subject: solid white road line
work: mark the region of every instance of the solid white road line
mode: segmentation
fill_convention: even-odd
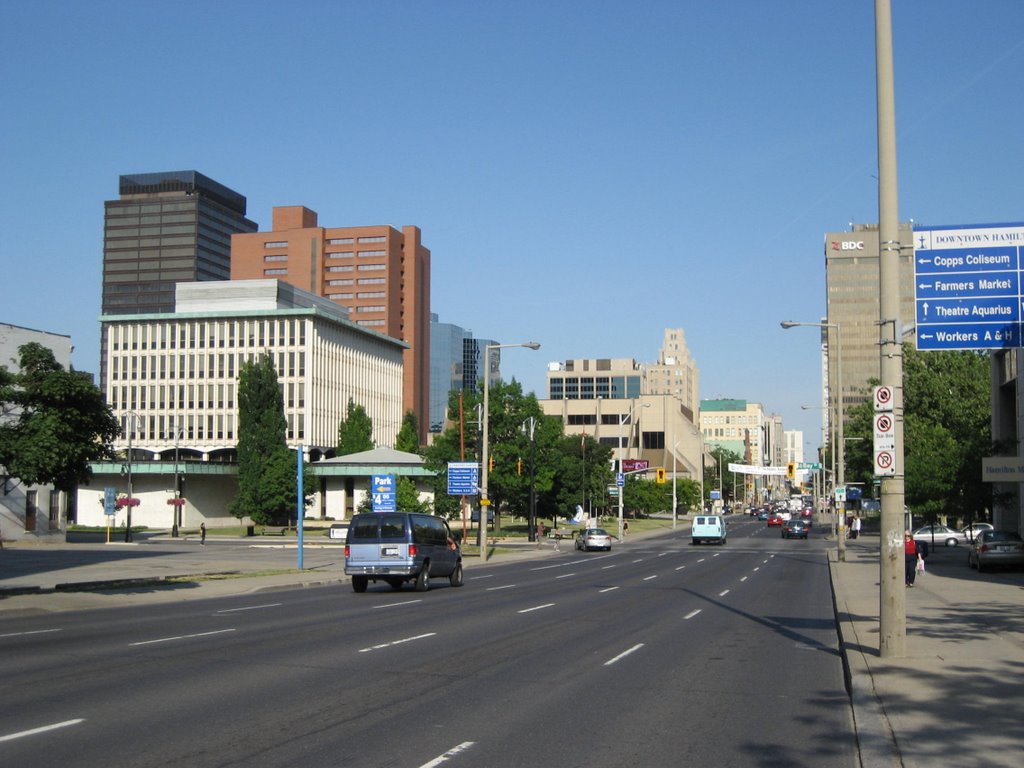
[[[609,660],[604,663],[604,666],[609,666],[615,663],[643,647],[644,643],[640,643],[625,651]]]
[[[277,607],[283,605],[282,603],[276,603],[272,604],[269,604],[245,607],[221,610],[216,612],[216,614],[223,614],[246,611],[273,607]]]
[[[405,606],[422,602],[422,599],[412,599],[412,600],[390,603],[374,606],[373,607],[374,610],[378,609],[382,609]]]
[[[9,741],[28,736],[35,735],[57,729],[79,724],[85,721],[84,718],[80,718],[44,726],[20,732],[0,736],[0,742]]]
[[[227,629],[186,635],[163,638],[146,641],[135,642],[128,645],[132,646],[140,646],[159,643],[202,637],[237,631],[235,628]]]
[[[556,603],[548,603],[517,611],[518,614],[523,614],[546,608],[553,607]]]
[[[357,652],[361,653],[388,648],[420,639],[423,639],[434,636],[437,634],[432,632],[381,644],[361,649]]]
[[[684,616],[684,619],[688,620],[696,616],[700,613],[702,609],[696,609]]]
[[[474,746],[475,742],[469,741],[460,744],[427,763],[423,764],[420,768],[434,768],[445,762],[449,759],[456,756]]]
[[[599,590],[599,593],[604,593],[616,590],[620,588],[621,587],[615,586],[611,586],[613,587],[610,587]]]
[[[48,629],[44,630],[40,630],[28,631],[5,634],[0,634],[0,638],[16,637],[58,632],[63,631],[63,629]]]

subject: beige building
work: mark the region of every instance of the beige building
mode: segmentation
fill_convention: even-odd
[[[698,401],[699,373],[685,342],[681,328],[666,330],[656,364],[641,364],[630,358],[608,359],[575,359],[550,364],[547,374],[547,398],[540,402],[545,414],[561,418],[567,434],[586,434],[612,448],[614,459],[645,459],[651,468],[664,467],[668,476],[689,477],[700,482],[702,478],[703,443],[695,421],[695,407]]]
[[[373,440],[377,446],[392,446],[402,420],[402,356],[407,344],[351,322],[345,308],[276,280],[178,283],[174,312],[145,315],[113,315],[101,317],[108,340],[106,401],[122,424],[122,435],[113,448],[128,458],[119,476],[101,476],[78,495],[79,521],[88,524],[103,524],[103,484],[115,485],[120,495],[130,491],[141,502],[132,514],[133,524],[169,528],[167,499],[172,496],[179,469],[184,485],[183,526],[205,521],[222,524],[238,484],[230,476],[236,472],[238,429],[237,384],[241,366],[269,353],[274,361],[283,395],[287,445],[294,450],[301,445],[310,462],[334,456],[339,424],[345,419],[349,398],[362,405],[373,422]],[[322,515],[327,513],[321,498],[316,504]]]

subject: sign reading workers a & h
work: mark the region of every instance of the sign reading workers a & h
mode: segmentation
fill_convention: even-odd
[[[1024,223],[914,227],[914,242],[916,341],[918,350],[977,350],[1021,347],[1024,327]]]

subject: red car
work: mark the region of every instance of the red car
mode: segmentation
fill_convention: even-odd
[[[784,521],[781,515],[777,513],[773,513],[768,516],[767,521],[767,526],[782,526]]]

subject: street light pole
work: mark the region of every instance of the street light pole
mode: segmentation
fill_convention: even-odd
[[[540,344],[536,342],[527,342],[518,344],[503,344],[485,345],[484,364],[482,430],[481,469],[480,504],[480,518],[478,530],[478,543],[480,550],[480,557],[485,562],[488,558],[486,542],[487,518],[487,509],[490,505],[490,500],[488,494],[488,480],[489,440],[488,432],[489,420],[489,386],[491,359],[491,351],[504,348],[524,347],[535,350],[540,348]]]
[[[627,413],[619,418],[619,451],[622,454],[619,459],[619,469],[623,479],[623,485],[619,488],[618,509],[618,537],[621,542],[624,534],[624,495],[626,486],[627,476],[622,461],[628,449],[632,434],[632,416],[638,404],[643,408],[650,407],[649,403],[640,403],[637,400],[631,407]],[[627,420],[630,421],[630,440],[627,441],[625,450],[622,445],[623,439],[623,426]]]
[[[780,326],[784,329],[796,327],[814,327],[835,330],[836,344],[835,366],[836,374],[836,392],[831,392],[836,415],[835,422],[837,435],[836,444],[833,448],[833,454],[838,453],[834,488],[843,488],[845,480],[845,456],[843,427],[844,421],[842,389],[843,385],[842,360],[842,346],[841,325],[837,323],[822,322],[818,323],[783,321]],[[836,520],[837,559],[842,562],[846,560],[845,523],[845,507],[840,511],[837,500],[834,520]],[[831,374],[832,360],[832,346],[829,342],[829,368]]]

